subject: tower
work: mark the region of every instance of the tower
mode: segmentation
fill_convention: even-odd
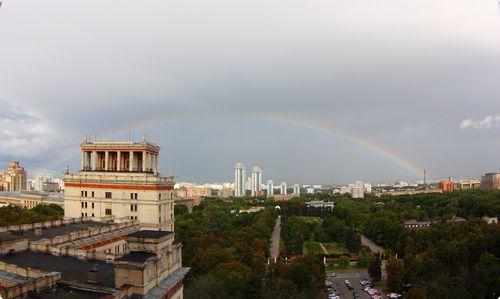
[[[111,141],[93,142],[85,138],[81,145],[81,159],[79,172],[75,174],[68,173],[64,175],[65,189],[65,218],[91,218],[96,221],[115,221],[138,220],[142,229],[174,231],[173,192],[174,183],[172,177],[162,177],[158,172],[158,159],[160,148],[159,146],[144,139],[139,143],[132,141]]]
[[[256,196],[261,196],[262,194],[262,186],[261,188],[262,182],[262,172],[263,172],[261,168],[257,166],[253,166],[251,172],[251,195],[255,197]]]
[[[267,196],[270,197],[268,196],[273,196],[274,192],[274,187],[273,182],[272,180],[268,180],[267,183]]]
[[[280,194],[283,195],[287,195],[287,183],[285,182],[281,182]]]
[[[300,194],[300,186],[299,184],[295,184],[293,190],[293,194],[299,196]]]
[[[245,166],[241,163],[237,163],[234,170],[234,194],[236,197],[240,197],[245,195],[245,188],[246,174],[246,170]]]

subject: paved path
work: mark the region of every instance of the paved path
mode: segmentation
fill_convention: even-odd
[[[328,252],[324,246],[320,241],[319,244],[323,251],[325,255],[328,255]]]
[[[271,262],[275,262],[279,255],[280,243],[281,223],[281,215],[279,215],[276,221],[276,223],[272,236],[271,240],[272,242],[270,250],[270,260]]]
[[[361,243],[366,246],[370,248],[370,250],[374,253],[384,253],[385,250],[380,246],[375,243],[374,242],[363,235],[361,235]]]

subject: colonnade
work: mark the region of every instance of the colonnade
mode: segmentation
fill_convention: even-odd
[[[158,153],[147,151],[89,151],[83,150],[81,158],[81,170],[88,171],[119,171],[152,172],[157,173],[158,157]]]

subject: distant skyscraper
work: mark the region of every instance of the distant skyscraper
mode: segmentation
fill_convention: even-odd
[[[261,168],[257,166],[253,166],[251,170],[251,196],[261,196],[262,194],[262,172],[263,172]]]
[[[280,192],[281,190],[280,194],[283,195],[287,195],[287,183],[285,182],[281,182],[281,188]]]
[[[300,186],[299,184],[295,184],[293,190],[293,194],[298,196],[299,194],[300,196]]]
[[[267,183],[267,196],[272,196],[274,193],[274,187],[273,182],[272,180],[268,180]]]
[[[235,171],[234,192],[234,196],[239,197],[244,196],[245,194],[245,187],[246,175],[245,170],[246,170],[245,166],[241,163],[237,163],[235,167]]]

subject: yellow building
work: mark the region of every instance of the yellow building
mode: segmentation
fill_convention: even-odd
[[[76,174],[65,174],[64,178],[65,188],[65,218],[91,218],[97,221],[104,221],[113,220],[117,222],[129,220],[138,220],[142,229],[146,229],[170,231],[174,231],[173,196],[173,189],[174,183],[172,177],[161,177],[157,169],[160,147],[153,143],[149,143],[144,136],[141,143],[131,141],[113,142],[91,142],[85,137],[81,146],[81,158],[80,171]]]
[[[16,160],[8,165],[8,168],[6,172],[1,172],[0,180],[1,182],[0,186],[1,190],[0,191],[10,191],[8,192],[26,190],[27,186],[27,173],[23,167]]]

